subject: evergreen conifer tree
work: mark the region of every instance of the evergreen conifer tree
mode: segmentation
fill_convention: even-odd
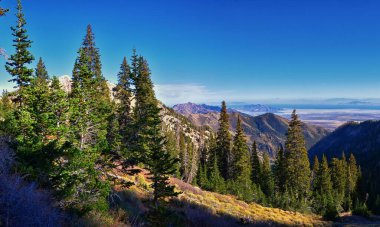
[[[95,39],[90,24],[87,28],[87,32],[82,44],[78,52],[78,56],[75,63],[73,71],[72,88],[70,102],[70,106],[72,107],[71,122],[75,127],[77,140],[79,138],[80,150],[91,145],[95,147],[100,151],[104,151],[106,148],[106,144],[107,128],[109,124],[107,120],[111,113],[110,92],[108,88],[107,83],[102,75],[99,50],[96,48],[94,40]]]
[[[286,184],[285,186],[286,181],[285,170],[285,160],[284,151],[282,146],[280,146],[278,150],[276,160],[274,166],[274,176],[276,192],[280,193],[281,194],[285,192]]]
[[[130,68],[125,57],[124,58],[120,67],[120,71],[118,74],[118,83],[114,89],[116,93],[115,98],[119,101],[116,105],[116,109],[118,121],[119,133],[122,139],[122,143],[124,147],[125,147],[130,139],[131,135],[130,129],[133,123],[131,102],[132,98],[132,84]]]
[[[233,183],[233,190],[238,197],[243,199],[249,201],[253,199],[252,190],[251,171],[252,173],[251,166],[250,156],[245,135],[241,123],[240,115],[238,116],[236,132],[233,142],[232,154],[231,159],[231,172],[230,176]]]
[[[49,134],[49,130],[51,127],[49,118],[51,113],[50,112],[49,107],[51,100],[50,101],[49,78],[48,73],[45,65],[41,58],[40,58],[35,71],[35,76],[31,83],[31,91],[32,97],[29,98],[30,107],[32,114],[33,118],[35,119],[35,123],[34,130],[39,141],[46,141]]]
[[[16,100],[20,107],[23,105],[24,100],[29,98],[30,94],[28,87],[33,79],[33,69],[27,67],[31,64],[34,59],[33,55],[29,51],[32,42],[28,38],[27,30],[25,28],[26,22],[22,8],[21,0],[18,0],[17,11],[17,25],[11,28],[13,32],[12,34],[14,37],[14,43],[13,45],[16,49],[15,53],[11,55],[7,62],[5,67],[9,74],[11,74],[12,78],[9,82],[15,82],[18,89],[18,94]]]
[[[322,160],[319,166],[316,177],[314,185],[314,198],[315,200],[313,204],[314,209],[319,213],[322,214],[326,215],[326,212],[331,211],[332,208],[335,207],[332,195],[332,187],[330,171],[328,165],[327,159],[325,155],[323,155]]]
[[[310,182],[310,165],[307,152],[305,145],[304,137],[302,133],[301,122],[298,118],[295,109],[292,114],[290,123],[285,144],[285,163],[286,185],[289,190],[293,193],[298,202],[302,202],[301,200],[305,199],[309,196]]]
[[[67,133],[69,129],[69,125],[66,123],[69,118],[69,107],[68,96],[66,92],[62,88],[58,78],[53,76],[50,86],[50,98],[48,107],[49,119],[50,128],[48,134],[51,135],[59,141],[64,142],[62,141],[67,141]]]
[[[48,72],[47,72],[45,64],[42,59],[43,58],[39,58],[39,60],[37,64],[37,69],[36,67],[35,74],[37,79],[43,81],[41,82],[45,82],[49,80]]]
[[[36,160],[34,153],[38,144],[40,145],[35,132],[36,119],[34,117],[32,106],[32,102],[34,98],[32,86],[30,86],[33,81],[33,69],[28,67],[32,62],[35,59],[29,50],[31,46],[32,41],[29,40],[27,32],[25,28],[26,22],[22,7],[21,0],[18,0],[16,18],[17,16],[17,26],[11,27],[13,38],[13,45],[15,48],[15,53],[11,55],[6,63],[5,67],[7,71],[12,77],[12,79],[8,81],[16,83],[17,91],[12,94],[13,98],[12,101],[16,104],[16,108],[12,111],[7,128],[8,129],[7,134],[12,136],[14,138],[17,145],[16,152],[20,162],[19,168],[23,169],[27,169],[33,166],[31,159]],[[32,172],[30,175],[34,175]]]
[[[323,155],[321,164],[319,166],[318,171],[316,177],[316,186],[315,190],[321,194],[327,195],[331,195],[332,189],[331,177],[329,168],[326,156],[324,155]]]
[[[346,165],[345,160],[340,160],[336,158],[333,158],[331,162],[331,180],[333,185],[333,189],[334,197],[340,206],[343,202],[345,196],[346,178],[346,169],[345,165]]]
[[[213,156],[214,158],[210,161],[212,161],[209,172],[209,189],[213,191],[221,193],[225,193],[226,191],[226,187],[224,179],[221,175],[219,170],[218,161],[218,155],[216,154],[216,150],[214,150],[215,154]]]
[[[231,179],[232,177],[233,171],[231,167],[232,158],[231,151],[231,136],[229,130],[230,126],[229,122],[229,118],[225,101],[223,101],[222,104],[220,115],[219,123],[219,127],[216,140],[217,146],[216,151],[217,149],[217,158],[219,161],[218,165],[219,165],[220,170],[221,174],[224,179]]]
[[[316,155],[314,158],[313,165],[311,180],[311,185],[313,190],[315,191],[317,179],[317,177],[319,170],[319,166],[320,166],[318,157]]]
[[[350,193],[354,192],[354,191],[356,188],[357,183],[359,175],[358,166],[357,168],[356,160],[352,152],[349,158],[347,168],[348,166],[348,171],[347,169],[349,176],[348,181]]]
[[[135,86],[136,91],[135,96],[136,103],[135,112],[135,116],[136,129],[138,129],[136,141],[137,146],[135,148],[140,154],[140,161],[144,164],[150,175],[149,179],[152,179],[153,197],[153,201],[155,205],[161,199],[165,197],[175,196],[179,194],[174,191],[174,186],[168,184],[169,176],[176,172],[176,167],[177,159],[173,158],[166,149],[166,139],[162,131],[162,123],[160,117],[160,109],[158,106],[158,101],[156,100],[153,88],[153,84],[150,77],[150,71],[147,63],[144,58],[140,57],[138,64],[138,69]]]
[[[262,169],[261,182],[261,188],[265,195],[269,198],[271,198],[272,197],[274,193],[274,189],[275,185],[274,186],[274,181],[270,165],[269,155],[266,153],[264,153]]]
[[[259,185],[260,181],[260,178],[262,169],[258,154],[257,149],[256,141],[254,141],[252,145],[252,159],[251,157],[252,163],[252,172],[251,174],[252,178],[252,182],[256,184],[257,185]]]

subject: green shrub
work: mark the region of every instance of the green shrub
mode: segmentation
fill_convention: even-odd
[[[371,215],[371,213],[365,204],[361,204],[363,205],[359,205],[351,212],[355,215],[362,216],[362,217],[369,218]]]
[[[335,221],[339,218],[339,214],[335,205],[331,204],[327,206],[325,211],[323,215],[323,218],[326,220],[331,221]]]

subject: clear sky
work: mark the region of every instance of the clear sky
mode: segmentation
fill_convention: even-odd
[[[380,98],[380,1],[322,0],[189,0],[50,0],[23,0],[28,32],[33,43],[32,51],[35,57],[43,57],[50,75],[70,75],[77,51],[82,41],[87,23],[92,25],[102,58],[104,76],[112,82],[116,82],[116,75],[123,56],[129,57],[133,48],[146,57],[151,67],[153,80],[156,85],[159,98],[169,104],[188,101],[199,102],[210,102],[224,99],[228,101],[247,101],[277,99],[340,98]],[[12,9],[6,17],[0,18],[0,46],[6,49],[8,54],[13,53],[11,32],[9,27],[16,22],[15,13],[16,0],[1,0],[0,5]],[[1,65],[0,70],[0,88],[10,87],[7,82],[9,76]],[[0,64],[4,66],[5,60],[1,59]]]

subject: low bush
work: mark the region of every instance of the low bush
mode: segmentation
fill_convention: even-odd
[[[363,205],[358,205],[352,212],[352,214],[360,216],[367,218],[370,218],[371,214],[371,213],[365,204],[361,204]]]

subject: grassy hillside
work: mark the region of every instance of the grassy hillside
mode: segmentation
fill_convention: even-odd
[[[304,214],[273,208],[264,207],[254,203],[249,204],[239,200],[232,196],[219,194],[202,190],[173,177],[170,183],[176,185],[177,190],[183,191],[181,195],[169,201],[168,202],[171,211],[167,214],[172,217],[172,222],[179,226],[237,226],[242,224],[249,225],[280,225],[293,226],[298,225],[315,226],[326,226],[331,223],[322,221],[320,216]],[[149,182],[146,178],[144,171],[136,176],[120,176],[123,178],[135,182],[135,185],[128,189],[120,188],[116,189],[118,193],[118,205],[124,209],[129,223],[136,225],[141,225],[144,221],[144,213],[147,209],[145,202],[149,197],[150,193]]]

